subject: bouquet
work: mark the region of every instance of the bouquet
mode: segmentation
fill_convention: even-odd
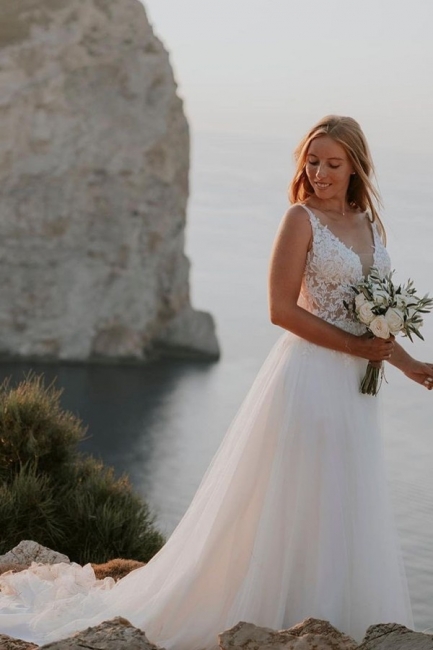
[[[367,326],[367,330],[374,336],[385,339],[400,332],[413,341],[412,334],[424,340],[418,329],[424,324],[422,314],[428,313],[433,307],[433,299],[426,295],[420,299],[416,294],[416,290],[413,285],[413,281],[409,279],[406,284],[395,285],[391,279],[394,271],[384,277],[380,276],[377,267],[372,267],[369,276],[362,282],[352,287],[356,295],[351,304],[344,302],[345,307],[354,314],[357,321]],[[366,373],[361,383],[361,392],[365,394],[376,395],[380,387],[380,381],[383,376],[383,362],[368,362]]]

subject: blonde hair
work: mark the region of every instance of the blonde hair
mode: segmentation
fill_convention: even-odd
[[[382,204],[378,190],[372,181],[374,174],[374,167],[367,141],[357,121],[350,117],[331,115],[323,118],[307,133],[296,148],[294,154],[295,160],[297,165],[293,179],[289,187],[289,199],[292,204],[305,202],[308,197],[314,194],[314,190],[309,181],[306,172],[306,160],[309,147],[312,141],[317,138],[326,135],[330,137],[344,148],[355,172],[350,178],[347,194],[347,201],[351,207],[365,211],[369,210],[371,222],[377,221],[380,233],[385,242],[386,238],[384,226],[379,216],[378,209]]]

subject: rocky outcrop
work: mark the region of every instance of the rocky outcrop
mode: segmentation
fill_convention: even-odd
[[[433,636],[412,631],[402,625],[392,624],[373,625],[369,628],[361,645],[357,645],[353,639],[339,631],[326,621],[310,618],[286,630],[278,631],[242,622],[219,635],[219,647],[223,650],[430,650],[433,646]],[[40,646],[40,650],[80,650],[85,647],[91,650],[165,650],[150,642],[144,633],[133,626],[124,618],[118,617],[94,627],[89,628],[66,639]],[[38,646],[0,634],[0,650],[32,650]]]
[[[188,190],[189,150],[188,128],[166,50],[154,35],[140,0],[31,0],[24,2],[3,0],[0,30],[0,278],[2,298],[0,305],[0,354],[24,357],[81,360],[109,358],[139,360],[172,352],[216,358],[219,352],[212,317],[191,308],[189,290],[189,262],[184,253],[184,236]]]
[[[40,647],[32,643],[10,637],[9,636],[0,634],[0,650],[34,650]]]
[[[103,623],[95,627],[89,628],[67,639],[51,643],[41,646],[41,650],[81,650],[85,648],[92,650],[158,650],[158,646],[155,645],[148,640],[145,633],[132,626],[125,618],[117,617],[114,619]]]
[[[30,540],[22,540],[19,544],[10,551],[0,557],[0,565],[12,564],[28,566],[33,562],[45,564],[70,563],[70,560],[66,555],[59,553],[41,545],[34,541]]]
[[[120,616],[90,628],[65,639],[40,646],[4,635],[0,635],[0,650],[33,650],[37,648],[41,650],[81,650],[85,648],[89,650],[163,650],[149,641],[144,633],[133,626],[125,619]]]
[[[386,624],[379,624],[370,626],[367,631],[362,643],[359,647],[359,650],[431,650],[433,647],[433,635],[413,631],[402,625],[394,623],[388,623]]]
[[[219,635],[219,643],[221,650],[257,650],[261,649],[272,650],[356,650],[357,644],[353,639],[340,632],[327,621],[310,618],[286,630],[275,631],[269,628],[261,627],[245,622],[240,622],[230,629]]]

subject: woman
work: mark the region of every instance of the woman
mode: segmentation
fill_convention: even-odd
[[[390,270],[389,258],[383,242],[384,232],[373,202],[377,196],[371,181],[372,161],[360,126],[351,118],[330,116],[317,123],[296,149],[297,169],[289,192],[293,204],[283,218],[272,253],[269,278],[270,319],[285,330],[272,349],[212,461],[189,508],[165,546],[145,567],[137,570],[106,591],[76,567],[37,568],[4,578],[0,583],[9,594],[0,599],[0,632],[43,643],[120,614],[145,631],[150,640],[170,650],[206,650],[217,647],[217,634],[242,620],[276,629],[287,628],[309,616],[325,619],[360,642],[369,624],[393,621],[413,626],[407,587],[388,497],[378,419],[378,399],[360,393],[359,385],[368,361],[387,361],[430,390],[433,384],[433,365],[414,360],[394,341],[367,337],[364,327],[353,320],[342,303],[353,296],[350,285],[361,281],[373,264],[384,274]]]

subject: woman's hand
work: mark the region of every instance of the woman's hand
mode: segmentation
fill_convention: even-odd
[[[372,336],[368,331],[366,333],[358,337],[360,345],[358,356],[366,359],[372,362],[379,362],[390,359],[394,351],[395,341],[395,336],[390,336],[387,340]]]
[[[425,363],[417,360],[407,353],[399,343],[395,342],[394,351],[391,358],[389,359],[389,363],[400,370],[409,378],[425,387],[430,391],[433,387],[433,363]]]
[[[421,362],[414,359],[413,362],[404,372],[405,375],[414,381],[422,385],[430,391],[433,387],[433,364],[429,363]]]

